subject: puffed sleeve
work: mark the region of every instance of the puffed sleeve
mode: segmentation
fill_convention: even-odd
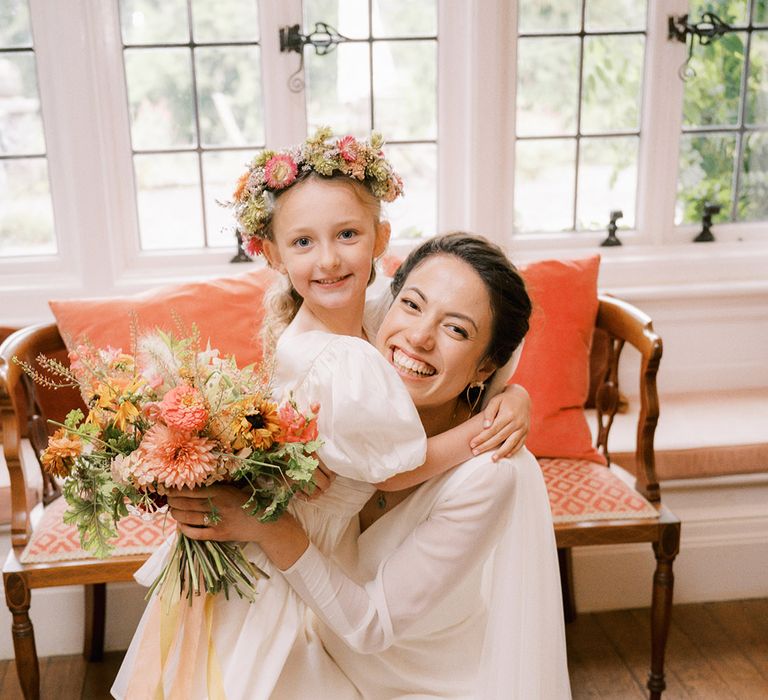
[[[396,549],[383,559],[374,578],[362,584],[351,579],[335,564],[312,545],[284,575],[295,590],[335,634],[354,650],[363,653],[377,653],[388,648],[459,587],[464,577],[487,559],[504,530],[520,469],[530,469],[531,465],[526,458],[514,458],[493,463],[487,458],[478,457],[459,467],[461,478],[453,479],[448,489]]]
[[[424,463],[426,456],[426,436],[417,412],[403,383],[395,371],[374,347],[361,339],[345,336],[334,336],[316,357],[297,389],[305,401],[321,403],[318,421],[319,434],[324,444],[318,451],[319,456],[330,469],[340,475],[372,483],[383,481],[396,474],[413,469]]]

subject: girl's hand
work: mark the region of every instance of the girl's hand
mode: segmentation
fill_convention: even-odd
[[[219,484],[201,488],[169,491],[167,497],[172,516],[176,521],[184,534],[192,539],[201,540],[232,541],[251,541],[258,542],[263,534],[264,525],[255,517],[248,514],[242,507],[248,496],[235,486]]]
[[[501,394],[494,397],[489,401],[483,413],[485,429],[470,442],[470,446],[475,454],[479,454],[493,448],[497,448],[492,457],[493,461],[512,455],[523,446],[530,427],[530,397],[525,389],[519,385],[508,385]]]

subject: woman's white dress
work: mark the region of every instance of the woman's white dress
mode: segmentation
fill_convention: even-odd
[[[284,575],[316,615],[307,630],[301,652],[290,658],[273,700],[298,700],[304,696],[324,700],[359,696],[367,700],[389,700],[395,698],[458,698],[520,700],[558,700],[570,697],[557,557],[550,511],[542,475],[536,461],[525,448],[510,458],[493,463],[487,455],[474,458],[445,474],[431,479],[362,533],[352,522],[331,559],[312,545]],[[339,668],[354,687],[339,691]],[[328,653],[336,665],[324,662],[322,655]],[[325,677],[334,691],[323,691]],[[304,680],[312,668],[311,686]]]
[[[278,342],[274,383],[277,397],[290,391],[301,408],[319,401],[318,429],[324,444],[317,452],[325,464],[338,475],[328,490],[313,501],[294,500],[289,507],[320,552],[331,554],[350,521],[376,490],[372,484],[424,463],[427,441],[417,413],[406,390],[395,371],[371,345],[360,339],[317,331],[295,333],[290,325]],[[233,596],[228,601],[221,595],[214,599],[211,636],[227,700],[259,700],[269,698],[289,655],[303,644],[305,605],[256,544],[246,545],[246,556],[272,577],[259,582],[257,599],[253,604]],[[114,697],[125,698],[151,602],[143,616],[112,689]],[[207,648],[202,646],[195,661],[185,660],[184,668],[195,674],[191,684],[197,698],[207,698],[206,666]],[[143,583],[151,582],[167,558],[168,546],[152,556],[136,576]],[[170,690],[178,659],[168,658],[165,688]],[[325,668],[328,659],[320,659]]]

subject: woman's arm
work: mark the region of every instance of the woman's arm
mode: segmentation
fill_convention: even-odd
[[[493,461],[509,456],[521,448],[529,430],[530,416],[530,398],[527,391],[520,385],[509,385],[502,394],[492,399],[482,414],[475,415],[454,428],[428,439],[425,463],[415,469],[400,473],[376,485],[380,491],[398,491],[417,485],[466,461],[470,458],[495,447],[499,447],[492,457]]]
[[[488,557],[504,529],[513,500],[518,470],[537,468],[529,454],[524,454],[514,465],[488,462],[467,465],[467,470],[456,477],[424,518],[396,549],[382,560],[375,578],[364,583],[354,581],[310,543],[298,523],[287,515],[273,523],[262,524],[239,509],[243,515],[233,512],[230,487],[214,487],[182,493],[196,496],[198,491],[209,491],[203,498],[169,497],[173,515],[186,535],[196,539],[249,539],[257,542],[302,598],[338,636],[360,653],[373,653],[386,649],[426,613],[462,584],[466,576]],[[209,527],[191,527],[184,523],[202,524],[202,514],[210,509],[210,496],[223,517],[219,524]],[[196,500],[195,510],[187,510],[187,500]]]

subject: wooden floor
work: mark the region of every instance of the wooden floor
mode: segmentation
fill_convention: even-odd
[[[768,599],[675,606],[667,653],[667,690],[664,695],[665,700],[684,698],[699,700],[763,700],[768,697]],[[569,662],[574,700],[590,698],[612,698],[618,700],[647,697],[644,688],[649,656],[649,610],[643,609],[582,615],[567,627]],[[103,663],[87,664],[78,656],[49,657],[41,660],[42,700],[97,700],[110,697],[108,691],[123,654],[111,652]],[[21,699],[13,661],[0,662],[0,698],[5,700]]]

